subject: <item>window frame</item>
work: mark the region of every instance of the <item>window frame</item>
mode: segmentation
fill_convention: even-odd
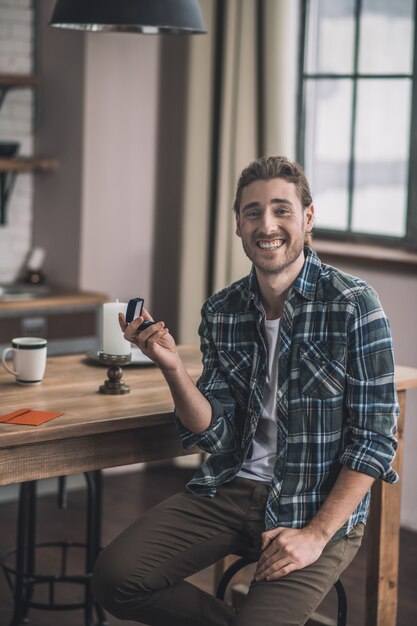
[[[355,160],[354,152],[355,142],[356,113],[358,80],[364,80],[402,78],[408,78],[412,80],[411,95],[410,132],[406,218],[406,232],[404,237],[400,237],[377,234],[354,232],[350,230],[340,230],[328,228],[315,228],[315,235],[322,239],[328,239],[356,243],[371,244],[413,251],[417,251],[417,68],[417,0],[414,0],[414,30],[413,53],[413,68],[411,74],[363,74],[358,71],[360,27],[362,8],[362,0],[355,0],[354,64],[352,73],[334,73],[306,72],[306,65],[307,58],[306,49],[306,40],[309,0],[301,0],[299,39],[299,46],[297,110],[296,154],[298,162],[304,166],[305,162],[306,115],[306,85],[309,80],[338,80],[349,77],[352,81],[352,102],[350,110],[352,114],[350,136],[349,180],[348,187],[349,209],[349,226],[351,226]]]

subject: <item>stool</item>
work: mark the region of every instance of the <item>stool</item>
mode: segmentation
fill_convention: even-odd
[[[224,599],[227,587],[234,575],[243,568],[250,564],[258,562],[260,555],[259,549],[249,548],[236,553],[240,558],[230,565],[223,574],[219,582],[216,593],[216,597],[224,601]],[[337,626],[346,626],[347,618],[347,601],[345,589],[340,579],[333,585],[337,593],[338,601]]]
[[[93,626],[93,614],[96,610],[99,626],[109,626],[103,610],[93,598],[91,587],[91,581],[93,566],[100,550],[101,528],[101,496],[102,488],[100,471],[84,472],[87,485],[87,502],[86,535],[85,543],[67,541],[36,543],[36,490],[38,481],[25,482],[20,485],[17,528],[16,547],[8,550],[0,556],[0,563],[13,594],[13,613],[10,626],[19,626],[23,622],[28,623],[27,615],[30,608],[65,611],[79,609],[84,609],[84,626]],[[60,553],[60,570],[58,574],[47,575],[36,573],[36,552],[43,548],[56,548]],[[66,583],[84,586],[84,602],[56,603],[55,598],[55,584]],[[67,575],[68,552],[73,548],[83,549],[85,553],[85,571],[77,575]],[[48,602],[39,602],[32,600],[34,588],[39,585],[45,585],[49,587]],[[59,477],[58,503],[61,508],[66,508],[66,477]],[[15,554],[15,566],[8,565],[8,559]]]

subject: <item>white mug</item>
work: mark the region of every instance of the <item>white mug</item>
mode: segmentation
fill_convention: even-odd
[[[23,385],[35,385],[41,382],[44,375],[46,365],[47,345],[47,340],[42,338],[30,337],[21,337],[12,339],[12,346],[5,349],[2,354],[2,362],[6,370],[16,377],[16,382]],[[13,369],[8,367],[6,360],[6,356],[11,350],[13,353]]]

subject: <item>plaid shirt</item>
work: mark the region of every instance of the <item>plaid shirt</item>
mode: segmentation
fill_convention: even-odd
[[[275,465],[265,516],[266,529],[281,526],[303,528],[320,509],[336,480],[342,465],[391,483],[399,479],[390,465],[396,450],[395,425],[399,410],[394,381],[394,369],[390,328],[375,292],[367,283],[322,263],[311,249],[305,248],[306,259],[302,270],[289,292],[280,324],[278,382],[276,405],[277,440]],[[264,311],[259,299],[256,274],[253,268],[251,274],[211,297],[203,306],[200,333],[204,369],[197,386],[212,405],[212,424],[199,436],[187,430],[176,416],[176,421],[184,448],[197,445],[210,455],[187,485],[189,491],[202,495],[215,496],[216,487],[234,479],[250,449],[261,411],[266,374],[267,352],[263,331]],[[334,538],[347,534],[357,523],[366,521],[370,496],[369,492]]]

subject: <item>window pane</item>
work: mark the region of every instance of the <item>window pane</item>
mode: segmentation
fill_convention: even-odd
[[[411,73],[412,69],[414,0],[363,0],[360,27],[359,60],[359,73]]]
[[[311,80],[306,81],[306,112],[305,157],[304,162],[307,177],[311,185],[316,211],[316,226],[320,228],[346,229],[348,224],[348,185],[351,121],[352,84],[350,80]]]
[[[354,49],[354,12],[355,0],[311,0],[308,4],[308,18],[306,56],[306,70],[310,73],[351,73],[353,69]]]
[[[406,219],[410,122],[411,81],[407,79],[387,80],[358,80],[358,97],[355,154],[355,186],[353,200],[353,231],[359,232],[400,236],[405,236]]]

